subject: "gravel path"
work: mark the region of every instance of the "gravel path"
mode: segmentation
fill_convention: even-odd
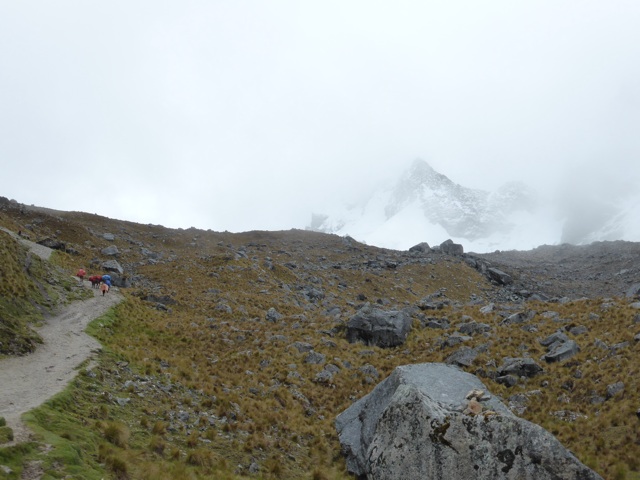
[[[49,260],[53,250],[50,248],[31,241],[4,227],[0,227],[0,231],[1,229],[13,237],[21,243],[29,248],[31,252],[38,256],[44,260]]]
[[[0,360],[0,417],[4,417],[8,424],[14,431],[14,444],[29,439],[30,432],[19,418],[22,414],[38,406],[51,397],[64,389],[77,373],[76,368],[101,348],[99,342],[84,332],[86,325],[122,300],[122,296],[114,288],[104,296],[94,288],[94,298],[72,303],[59,314],[47,320],[46,324],[37,330],[44,342],[30,355],[19,357],[13,357]],[[85,288],[91,289],[90,282],[84,281]]]

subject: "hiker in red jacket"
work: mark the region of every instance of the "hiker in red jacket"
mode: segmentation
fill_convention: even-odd
[[[76,274],[76,275],[80,280],[81,284],[82,283],[84,278],[86,274],[86,271],[82,268],[80,268]]]

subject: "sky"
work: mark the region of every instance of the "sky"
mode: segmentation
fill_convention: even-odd
[[[421,158],[454,181],[467,187],[491,190],[510,180],[522,181],[575,207],[587,199],[615,197],[640,189],[640,3],[636,0],[375,1],[211,0],[89,2],[85,1],[0,0],[0,195],[22,203],[173,227],[236,231],[302,228],[330,202],[350,201],[382,180],[397,177],[415,158]]]

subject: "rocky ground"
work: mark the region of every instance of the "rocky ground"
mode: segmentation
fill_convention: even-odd
[[[566,244],[555,246],[542,246],[529,251],[501,251],[485,254],[471,254],[472,257],[481,259],[506,272],[514,278],[514,284],[510,289],[515,292],[523,292],[527,295],[534,293],[542,293],[549,297],[567,297],[573,299],[585,297],[590,298],[625,296],[640,280],[640,243],[620,241],[598,242],[588,245],[578,246]]]

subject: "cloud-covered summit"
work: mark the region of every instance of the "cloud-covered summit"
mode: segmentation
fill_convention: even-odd
[[[424,241],[434,244],[450,238],[462,243],[467,250],[484,251],[499,249],[529,249],[544,243],[557,243],[561,235],[562,225],[549,211],[534,190],[520,182],[509,182],[494,191],[465,187],[454,182],[434,169],[425,161],[417,159],[396,180],[381,188],[359,203],[328,213],[313,215],[310,229],[326,232],[349,235],[361,241],[390,248],[406,249],[415,244]]]

